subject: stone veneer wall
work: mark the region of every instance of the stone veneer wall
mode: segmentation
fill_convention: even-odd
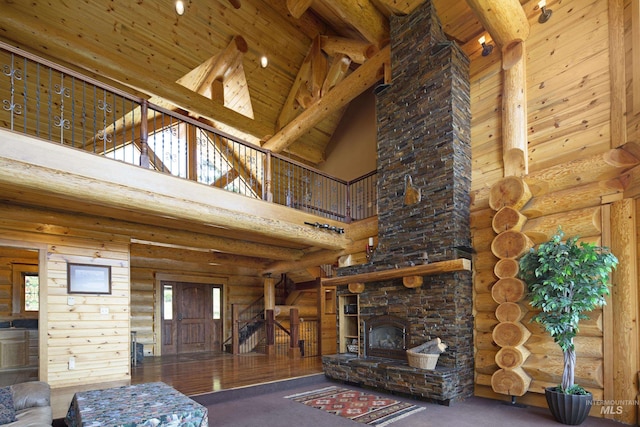
[[[376,101],[378,130],[378,248],[371,263],[338,269],[339,276],[392,269],[422,262],[421,256],[426,251],[430,262],[454,259],[470,247],[470,194],[471,182],[470,107],[468,59],[456,44],[445,38],[431,2],[427,1],[409,16],[391,18],[392,83],[387,87],[378,88]],[[446,380],[455,382],[437,386],[455,390],[453,400],[473,393],[473,344],[472,281],[470,272],[456,272],[424,277],[422,288],[406,289],[400,280],[367,283],[359,298],[361,321],[380,315],[395,315],[409,320],[409,348],[438,336],[450,347],[439,359],[438,367],[447,370]],[[404,205],[404,197],[408,176],[421,194],[421,200],[414,204]],[[411,389],[410,385],[400,387]]]
[[[378,145],[378,198],[379,242],[374,264],[381,269],[405,266],[411,261],[418,263],[423,252],[427,252],[430,262],[451,259],[457,255],[455,247],[470,247],[470,231],[469,227],[471,175],[469,61],[457,44],[446,40],[430,2],[426,2],[423,8],[410,16],[392,19],[392,84],[377,95]],[[407,177],[411,177],[413,186],[421,190],[421,201],[413,205],[405,206],[403,200]]]

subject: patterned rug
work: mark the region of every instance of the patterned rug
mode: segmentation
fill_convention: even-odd
[[[312,407],[324,410],[330,413],[337,415],[365,424],[375,426],[385,426],[425,409],[411,404],[384,397],[368,394],[361,391],[332,386],[320,389],[288,396],[285,397]]]

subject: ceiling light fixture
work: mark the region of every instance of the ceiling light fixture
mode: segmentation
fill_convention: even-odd
[[[541,15],[539,17],[538,21],[539,23],[543,23],[547,22],[550,18],[552,14],[552,10],[546,8],[546,0],[540,0],[538,4],[538,8],[539,7],[541,11]]]
[[[483,34],[478,40],[482,47],[482,56],[487,56],[491,54],[493,50],[493,45],[486,43],[486,38]]]
[[[178,15],[181,16],[184,14],[185,10],[185,6],[183,1],[181,0],[176,0],[175,5],[175,10]]]
[[[268,59],[267,57],[263,55],[260,60],[260,64],[262,68],[266,68],[268,65]]]

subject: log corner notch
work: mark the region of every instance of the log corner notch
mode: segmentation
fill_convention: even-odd
[[[519,266],[517,259],[529,250],[533,245],[531,239],[521,231],[528,218],[519,211],[532,197],[531,192],[522,177],[509,176],[495,183],[490,189],[489,202],[491,208],[497,211],[492,221],[492,228],[497,235],[491,243],[491,252],[499,259],[494,268],[495,275],[499,278],[491,287],[491,297],[498,305],[495,311],[495,318],[499,321],[492,331],[492,340],[500,349],[495,355],[495,370],[490,378],[493,392],[513,396],[523,396],[528,390],[532,379],[521,367],[531,353],[524,345],[532,333],[520,322],[524,316],[523,307],[518,303],[524,299],[526,286],[524,282],[518,278]]]

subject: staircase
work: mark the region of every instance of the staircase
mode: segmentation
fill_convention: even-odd
[[[275,343],[276,349],[276,354],[286,354],[290,345],[290,313],[292,308],[297,309],[300,320],[300,339],[301,353],[307,356],[316,355],[318,346],[318,295],[320,284],[319,280],[296,284],[289,282],[284,274],[276,286],[276,305],[274,310],[275,320],[280,326],[276,329]],[[265,328],[265,308],[264,297],[260,297],[247,307],[241,310],[234,316],[238,324],[238,353],[265,352],[266,333]],[[224,351],[233,353],[233,334],[223,344]]]

